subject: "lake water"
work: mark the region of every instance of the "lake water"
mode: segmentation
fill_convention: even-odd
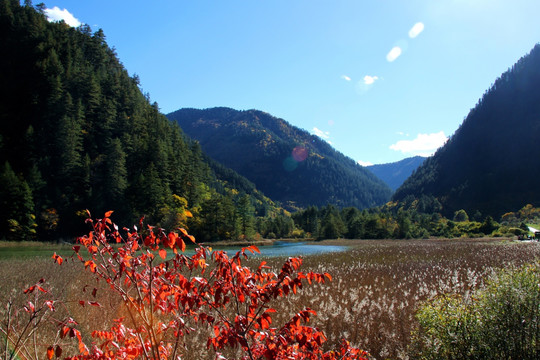
[[[337,252],[341,252],[347,250],[348,246],[326,245],[309,244],[305,242],[294,242],[276,241],[272,246],[259,246],[260,254],[256,253],[253,256],[279,257],[286,256],[301,256]],[[233,254],[241,249],[241,247],[237,247],[217,248],[216,246],[215,250],[225,250],[229,255]]]

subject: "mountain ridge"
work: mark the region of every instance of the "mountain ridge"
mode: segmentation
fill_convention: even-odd
[[[394,162],[381,164],[377,164],[365,166],[384,182],[395,192],[407,178],[423,163],[426,158],[421,156],[414,156]]]
[[[231,168],[250,180],[264,193],[273,200],[286,204],[291,208],[314,205],[321,206],[331,203],[340,206],[354,206],[365,208],[382,204],[389,199],[390,189],[377,177],[360,166],[353,160],[338,152],[322,139],[290,124],[284,120],[258,110],[236,110],[224,107],[201,109],[186,108],[167,114],[168,118],[177,122],[187,135],[200,142],[203,151],[219,162]]]
[[[394,194],[393,199],[398,201],[421,195],[437,197],[443,206],[443,213],[450,217],[456,210],[464,209],[469,213],[477,211],[497,218],[505,212],[518,210],[526,204],[540,205],[540,189],[537,182],[540,177],[540,147],[536,145],[540,136],[540,46],[538,43],[528,54],[524,56],[496,80],[490,89],[486,91],[455,133],[434,155],[426,160],[404,183]]]

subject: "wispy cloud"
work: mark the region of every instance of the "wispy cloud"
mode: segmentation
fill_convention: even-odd
[[[373,163],[364,161],[359,160],[361,161],[358,161],[358,164],[365,167],[373,165]]]
[[[410,29],[408,34],[410,38],[416,38],[424,29],[424,25],[422,22],[418,22]]]
[[[57,22],[63,20],[67,24],[73,27],[77,27],[81,25],[81,22],[72,14],[65,8],[62,10],[56,6],[51,9],[48,8],[44,11],[46,15],[48,20],[52,22]]]
[[[341,78],[347,81],[351,81],[351,78],[350,77],[346,75],[342,75]]]
[[[391,145],[390,149],[394,150],[399,151],[405,154],[410,155],[430,156],[440,147],[445,144],[448,138],[443,131],[437,133],[427,134],[418,134],[416,138],[412,140],[401,140],[396,143]]]
[[[386,58],[388,62],[392,62],[396,60],[402,53],[402,49],[398,46],[396,46],[392,48],[387,55]]]
[[[374,76],[366,75],[363,79],[364,84],[368,85],[372,85],[375,81],[379,79],[378,76]]]
[[[365,75],[362,79],[356,83],[356,90],[359,95],[362,95],[368,92],[374,85],[374,83],[380,79],[378,76],[372,75]]]
[[[316,127],[314,127],[311,132],[315,135],[323,139],[327,140],[330,138],[330,134],[328,131],[324,131],[319,129]]]

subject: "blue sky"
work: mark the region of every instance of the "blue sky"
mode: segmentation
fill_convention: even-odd
[[[322,137],[344,154],[363,164],[377,164],[397,161],[409,156],[430,154],[455,132],[469,111],[497,77],[540,42],[540,0],[201,0],[115,1],[46,0],[45,4],[50,18],[62,18],[75,26],[80,23],[89,24],[93,30],[103,28],[109,46],[113,47],[130,74],[139,75],[142,88],[165,114],[183,107],[203,108],[225,105],[239,110],[255,109],[262,110]]]

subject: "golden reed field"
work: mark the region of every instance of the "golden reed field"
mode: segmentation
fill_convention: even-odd
[[[306,306],[316,310],[319,315],[312,319],[312,323],[322,329],[328,337],[328,347],[337,344],[343,338],[348,339],[352,344],[370,352],[375,359],[408,359],[408,348],[415,325],[415,312],[423,301],[443,293],[457,293],[465,295],[482,285],[488,275],[501,268],[513,267],[538,259],[540,254],[540,244],[499,239],[455,239],[449,240],[338,240],[322,242],[326,244],[349,245],[350,249],[345,252],[306,256],[301,271],[329,272],[333,278],[331,282],[306,286],[294,296],[272,304],[285,320]],[[78,323],[84,338],[90,343],[90,331],[96,329],[107,329],[110,319],[123,316],[117,299],[100,284],[96,298],[102,307],[79,306],[78,300],[92,298],[89,289],[96,287],[95,281],[83,271],[80,263],[67,260],[60,268],[48,257],[16,257],[0,258],[0,301],[2,305],[0,319],[5,319],[5,304],[10,297],[16,302],[23,302],[22,290],[42,278],[47,279],[53,293],[66,304],[62,312],[69,313]],[[200,329],[186,337],[184,359],[213,359],[216,355],[206,348],[207,329]],[[45,344],[56,335],[53,327],[39,335],[44,338],[40,341]],[[281,266],[282,258],[263,258],[272,266]],[[262,258],[253,258],[249,262],[256,267]]]

